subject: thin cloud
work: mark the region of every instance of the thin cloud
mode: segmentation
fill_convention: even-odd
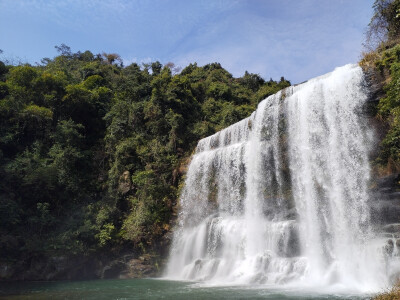
[[[0,0],[0,44],[2,49],[17,57],[25,57],[32,62],[39,61],[43,57],[51,57],[55,55],[54,45],[65,43],[75,51],[90,50],[95,53],[108,52],[117,53],[125,58],[125,66],[130,62],[142,62],[151,57],[163,63],[171,61],[183,67],[192,62],[203,64],[218,61],[235,76],[242,76],[245,70],[259,74],[266,78],[284,76],[295,83],[332,70],[337,66],[351,62],[356,62],[360,52],[364,29],[371,17],[373,0],[334,1],[322,0],[306,0],[302,1],[280,0],[273,1],[251,0],[232,1],[228,0],[201,0],[197,1],[175,0],[134,1],[122,0],[47,0]]]
[[[356,61],[361,48],[362,29],[354,27],[354,21],[347,17],[343,23],[343,15],[332,14],[333,7],[326,7],[322,11],[318,6],[313,9],[311,5],[315,1],[306,1],[306,9],[299,7],[293,7],[282,12],[284,18],[270,18],[259,13],[257,8],[240,11],[225,17],[224,21],[212,20],[202,26],[201,30],[194,31],[191,36],[186,37],[174,54],[175,60],[180,64],[196,61],[201,64],[217,61],[222,63],[234,76],[241,76],[246,70],[254,73],[258,73],[267,78],[284,76],[296,83],[332,70],[337,66]],[[298,11],[297,18],[285,18],[285,15],[295,15],[294,11]],[[336,6],[336,10],[342,8]]]

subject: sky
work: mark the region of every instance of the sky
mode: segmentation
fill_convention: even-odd
[[[364,33],[372,15],[373,0],[112,0],[0,0],[0,49],[4,51],[0,56],[0,60],[35,64],[45,57],[52,58],[58,55],[55,46],[63,43],[69,46],[73,52],[89,50],[95,54],[104,52],[120,54],[125,64],[159,61],[163,64],[172,62],[177,66],[183,67],[195,62],[201,65],[214,62],[218,62],[234,76],[239,78],[246,71],[258,74],[264,78],[278,80],[282,76],[294,83],[299,83],[314,77],[331,71],[336,67],[350,63],[356,63],[360,58]]]

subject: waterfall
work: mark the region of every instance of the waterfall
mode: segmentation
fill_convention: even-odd
[[[341,286],[362,290],[373,290],[388,283],[387,265],[371,226],[369,206],[368,184],[370,179],[369,154],[374,139],[361,112],[367,97],[363,85],[364,79],[362,70],[357,65],[346,65],[330,73],[299,85],[290,87],[260,102],[256,111],[249,117],[215,134],[200,141],[189,166],[180,200],[180,210],[166,273],[166,278],[238,284],[254,283],[278,285],[291,284],[309,286]]]

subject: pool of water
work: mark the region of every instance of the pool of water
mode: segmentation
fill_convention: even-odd
[[[61,282],[14,282],[10,283],[0,282],[0,299],[94,299],[98,300],[105,299],[186,299],[192,300],[201,299],[279,299],[302,300],[311,299],[315,300],[320,299],[350,299],[354,300],[369,299],[371,295],[329,294],[314,291],[290,288],[280,288],[261,286],[207,286],[198,283],[160,280],[152,279],[129,279],[123,280],[118,280],[67,281]]]

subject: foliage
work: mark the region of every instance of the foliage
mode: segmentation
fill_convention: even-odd
[[[376,296],[371,300],[396,300],[400,299],[400,283],[398,283],[391,288],[391,289]]]
[[[373,50],[375,48],[380,47],[386,43],[396,41],[400,36],[400,0],[375,0],[373,7],[374,12],[368,27],[366,34],[366,42],[365,44],[369,50]]]
[[[192,63],[181,71],[171,63],[164,66],[158,61],[142,66],[134,64],[124,67],[119,54],[93,54],[89,51],[73,53],[69,47],[63,44],[55,47],[60,54],[52,59],[44,58],[41,65],[34,66],[28,65],[8,66],[0,61],[0,178],[0,260],[11,260],[38,255],[61,254],[89,254],[104,250],[119,251],[124,247],[145,250],[156,245],[169,228],[181,183],[182,167],[192,152],[198,140],[250,115],[262,99],[291,84],[283,78],[278,82],[271,80],[267,82],[258,75],[246,72],[242,78],[235,78],[217,62],[201,67]]]
[[[376,162],[379,167],[391,172],[400,170],[400,62],[400,0],[376,0],[374,4],[374,14],[369,25],[366,38],[367,45],[371,47],[369,52],[363,54],[360,64],[380,88],[381,93],[376,111],[376,118],[381,124],[382,129],[380,148],[378,152]]]

